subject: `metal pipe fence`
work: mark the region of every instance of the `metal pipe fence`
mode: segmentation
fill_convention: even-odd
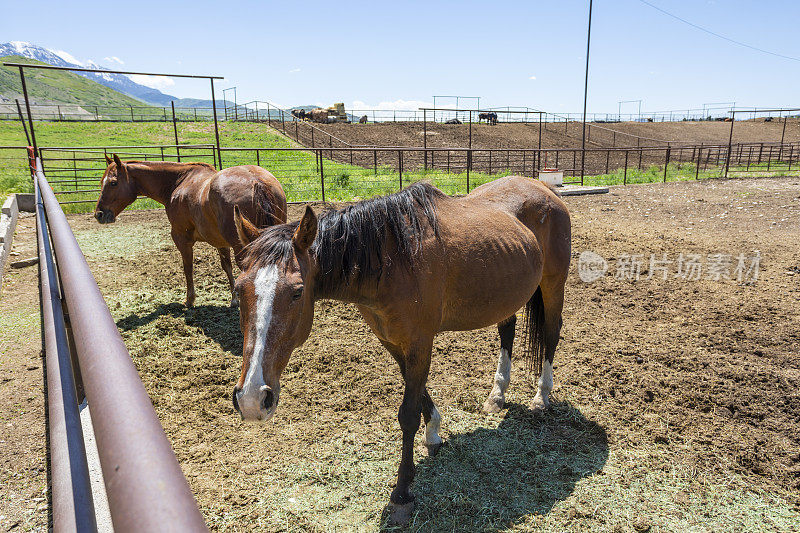
[[[221,152],[226,167],[253,163],[272,172],[282,184],[290,201],[355,200],[393,192],[415,181],[426,180],[450,194],[465,194],[478,185],[508,174],[517,174],[537,178],[542,170],[553,168],[563,171],[565,183],[608,185],[724,176],[725,164],[729,159],[731,175],[788,172],[797,167],[800,143],[749,143],[732,145],[729,152],[727,145],[655,146],[577,149],[571,148],[558,149],[393,147],[346,147],[288,148],[222,147]],[[169,146],[86,148],[58,147],[40,148],[43,164],[51,178],[50,182],[59,201],[73,211],[87,211],[97,200],[101,176],[106,167],[105,154],[117,153],[123,160],[178,160],[214,163],[214,147],[210,145]],[[133,207],[157,207],[152,200],[142,199]],[[581,157],[585,160],[585,174],[581,175]]]
[[[89,407],[113,525],[116,531],[205,531],[206,527],[187,483],[126,348],[54,192],[44,173],[41,160],[36,160],[33,174],[36,187],[37,218],[42,276],[40,290],[44,319],[43,324],[48,377],[51,453],[51,471],[53,491],[53,530],[58,531],[91,531],[95,529],[91,498],[87,491],[87,478],[75,389],[84,390]],[[65,319],[61,307],[69,309],[67,322],[72,334],[75,366],[71,365],[65,331]]]

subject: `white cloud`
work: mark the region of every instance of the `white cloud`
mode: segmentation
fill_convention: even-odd
[[[129,78],[136,83],[159,90],[164,90],[175,85],[175,81],[170,78],[161,76],[133,75],[128,75]]]
[[[294,68],[290,70],[289,69],[289,73],[296,73],[301,71],[301,69],[299,68]]]
[[[104,59],[109,62],[115,62],[121,65],[124,65],[124,61],[115,56],[111,56],[109,57],[105,57]]]
[[[414,100],[405,100],[400,99],[393,101],[384,101],[377,104],[370,104],[357,100],[352,102],[350,109],[359,110],[384,110],[388,111],[393,110],[417,110],[422,107],[433,107],[432,103],[430,102]]]
[[[535,75],[534,77],[533,75],[528,78],[531,80],[535,80],[537,79]]]
[[[66,61],[70,63],[76,64],[80,66],[84,66],[84,63],[80,61],[73,56],[67,52],[62,50],[49,50],[60,57]]]

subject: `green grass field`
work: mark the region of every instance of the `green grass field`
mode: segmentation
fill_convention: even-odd
[[[219,125],[224,167],[245,164],[258,164],[274,173],[281,182],[290,201],[318,200],[323,198],[323,174],[326,200],[356,200],[393,192],[401,187],[420,180],[427,180],[449,194],[462,194],[477,186],[510,173],[509,169],[499,168],[490,174],[479,172],[453,172],[407,168],[401,176],[394,166],[382,165],[375,167],[353,165],[323,157],[321,168],[316,154],[311,151],[278,151],[269,149],[302,147],[263,124],[224,122]],[[119,122],[35,122],[38,145],[46,148],[44,163],[49,180],[64,201],[95,200],[96,192],[80,192],[96,189],[105,166],[103,150],[92,150],[88,147],[151,147],[114,150],[124,159],[175,159],[176,149],[157,147],[176,143],[172,124],[160,122],[123,123]],[[178,124],[179,142],[184,145],[207,145],[202,148],[181,148],[183,160],[213,163],[213,152],[210,146],[214,138],[213,123],[190,122]],[[0,149],[0,193],[31,191],[24,150]],[[584,177],[586,185],[610,185],[660,182],[664,180],[664,166],[653,165],[642,169],[629,168],[625,177],[622,168],[606,174]],[[694,163],[669,164],[666,174],[666,181],[716,178],[722,175],[721,167],[710,166],[697,173]],[[20,122],[5,121],[0,124],[0,146],[23,146],[27,144]],[[789,173],[785,164],[767,169],[765,164],[749,169],[760,175],[784,175]],[[92,203],[74,203],[64,206],[68,212],[88,211]],[[155,202],[140,199],[133,208],[157,208]],[[84,151],[58,151],[53,147],[87,147]],[[738,175],[743,170],[732,166],[730,175]],[[231,151],[230,147],[248,149]]]

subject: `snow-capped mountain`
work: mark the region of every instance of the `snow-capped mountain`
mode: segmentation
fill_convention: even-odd
[[[211,105],[211,100],[182,99],[162,92],[156,89],[134,82],[128,75],[109,73],[98,73],[76,72],[76,73],[110,88],[148,103],[160,106],[170,106],[170,101],[174,100],[177,106],[188,107],[207,107]],[[59,50],[50,50],[27,42],[17,41],[12,41],[0,44],[0,57],[10,55],[17,55],[56,66],[94,68],[105,69],[93,61],[81,62],[67,52]],[[221,101],[217,105],[223,105]]]

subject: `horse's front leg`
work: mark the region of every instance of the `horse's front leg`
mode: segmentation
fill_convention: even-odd
[[[194,241],[189,239],[183,234],[173,232],[171,235],[173,240],[181,255],[183,264],[183,268],[186,280],[187,288],[187,294],[185,304],[188,307],[193,307],[195,300],[195,292],[193,280],[193,249]]]
[[[432,344],[432,340],[421,347],[417,346],[406,352],[400,364],[405,383],[405,389],[402,403],[398,413],[398,419],[402,432],[402,450],[397,482],[396,486],[391,495],[390,500],[393,506],[392,520],[397,523],[404,524],[410,519],[414,506],[414,498],[410,491],[410,486],[415,476],[414,453],[414,440],[419,427],[423,404],[423,397],[429,370]]]
[[[235,283],[232,271],[231,253],[229,248],[218,248],[218,252],[220,257],[222,267],[227,276],[231,293],[231,298],[230,307],[237,307],[239,304],[237,296],[234,287]]]

